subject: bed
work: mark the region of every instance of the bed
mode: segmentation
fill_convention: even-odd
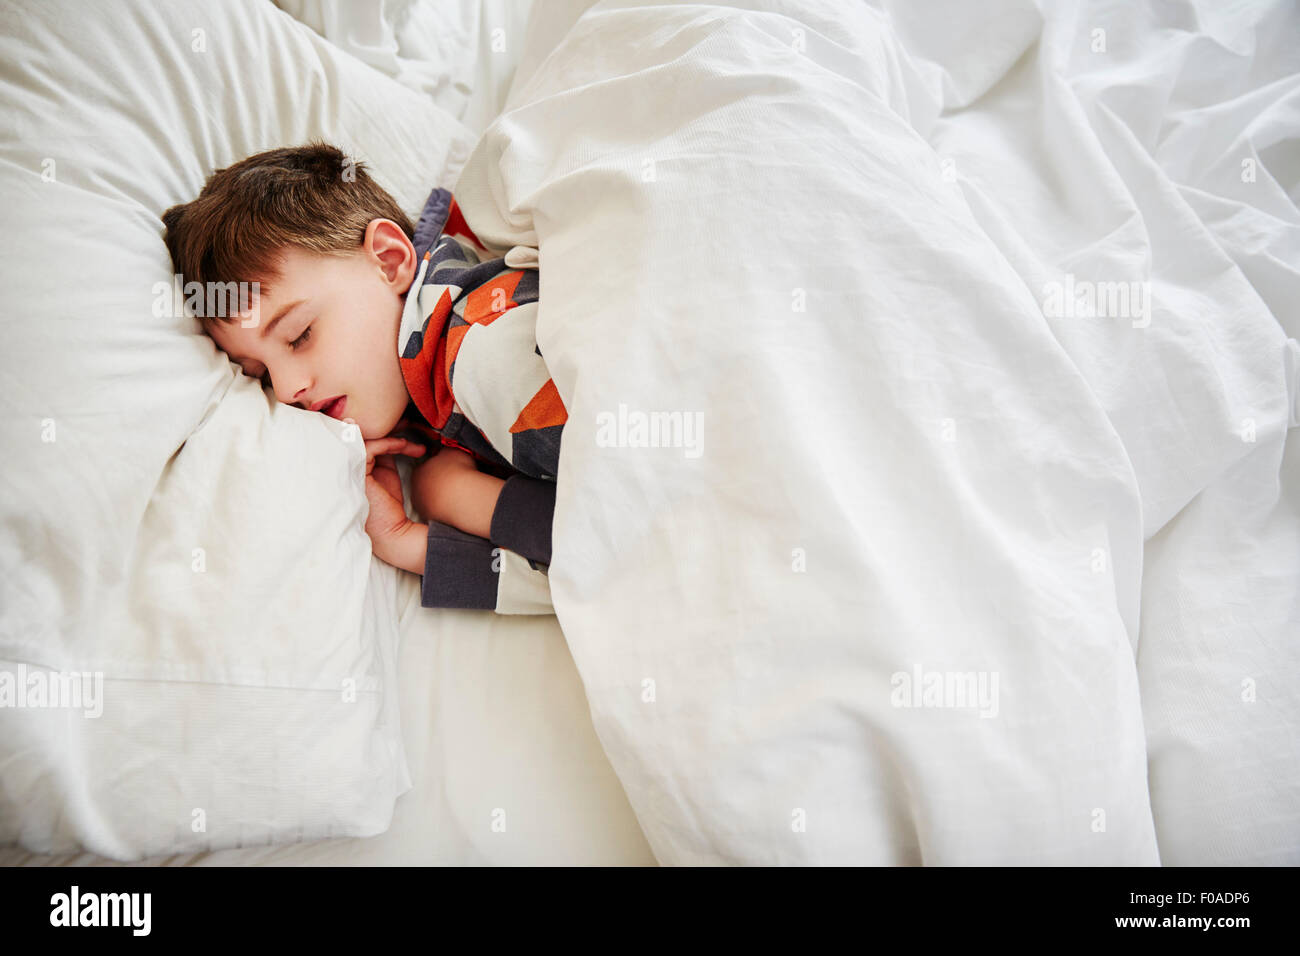
[[[1268,865],[1300,863],[1300,346],[1294,302],[1300,301],[1300,18],[1290,4],[1027,2],[647,4],[632,1],[352,5],[316,2],[100,7],[67,39],[68,5],[15,4],[4,11],[7,191],[5,399],[0,671],[101,674],[103,714],[37,706],[0,708],[0,861],[7,864]],[[151,308],[168,267],[154,214],[193,191],[211,166],[319,133],[362,156],[408,211],[436,184],[454,189],[474,232],[495,247],[535,246],[542,260],[538,343],[571,416],[562,447],[550,581],[555,617],[421,609],[416,578],[368,560],[359,448],[323,417],[279,407],[210,348],[189,316]],[[48,261],[46,236],[57,236],[74,275]]]

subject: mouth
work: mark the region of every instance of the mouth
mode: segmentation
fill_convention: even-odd
[[[322,412],[332,418],[341,419],[347,401],[346,396],[340,396],[333,399],[327,400],[316,407],[313,410]]]

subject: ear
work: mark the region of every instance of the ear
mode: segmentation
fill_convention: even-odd
[[[405,294],[414,278],[417,266],[415,248],[400,226],[390,219],[373,219],[368,223],[363,241],[363,252],[374,262],[387,283],[395,287],[398,294]]]

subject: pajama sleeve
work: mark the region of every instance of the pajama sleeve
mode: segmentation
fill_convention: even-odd
[[[422,579],[421,606],[489,610],[504,614],[553,614],[548,576],[555,497],[554,483],[515,474],[505,481],[493,514],[489,541],[440,522],[430,521],[424,575]]]
[[[506,480],[499,495],[491,522],[490,535],[491,541],[518,554],[546,565],[551,562],[551,543],[556,491],[556,483],[523,475],[514,475]]]

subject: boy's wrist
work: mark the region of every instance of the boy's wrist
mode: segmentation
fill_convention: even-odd
[[[422,575],[425,569],[428,529],[428,525],[408,520],[401,528],[385,538],[383,547],[376,550],[376,555],[386,563],[398,568]]]
[[[496,505],[504,480],[483,472],[468,471],[460,475],[447,489],[448,512],[441,520],[464,532],[486,539],[490,539],[490,530]]]

